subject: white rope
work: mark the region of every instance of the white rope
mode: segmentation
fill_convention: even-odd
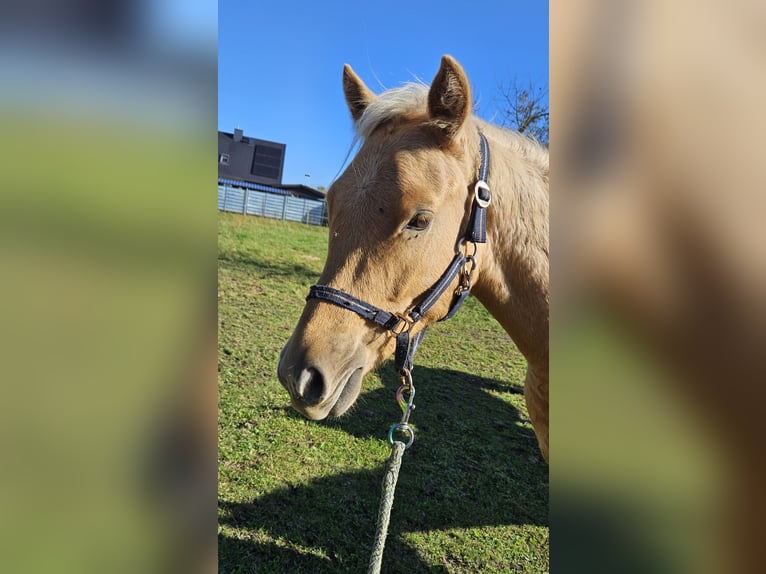
[[[388,461],[382,485],[382,496],[378,514],[377,527],[373,549],[368,570],[368,574],[379,574],[380,572],[385,542],[387,534],[391,510],[393,504],[394,492],[401,464],[402,455],[406,447],[405,444],[399,441],[394,441],[392,445],[392,452]]]

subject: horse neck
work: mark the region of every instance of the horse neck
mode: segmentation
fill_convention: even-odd
[[[503,326],[530,363],[547,364],[548,346],[549,238],[548,168],[547,151],[522,137],[487,124],[482,124],[481,128],[489,140],[492,159],[488,184],[492,193],[492,202],[487,212],[487,243],[481,247],[478,275],[472,292]]]

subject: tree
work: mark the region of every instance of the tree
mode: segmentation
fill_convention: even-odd
[[[501,116],[500,125],[510,128],[535,139],[547,147],[549,142],[549,119],[548,92],[547,88],[537,87],[531,82],[523,86],[515,79],[507,86],[501,84],[498,88],[500,101],[498,105]]]

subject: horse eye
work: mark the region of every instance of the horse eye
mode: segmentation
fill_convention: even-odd
[[[431,212],[418,212],[408,223],[405,228],[409,230],[419,231],[423,231],[428,228],[431,222],[432,216]]]

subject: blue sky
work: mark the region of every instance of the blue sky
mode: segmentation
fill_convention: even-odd
[[[237,125],[249,136],[287,144],[283,182],[328,187],[342,166],[353,139],[353,126],[343,97],[341,80],[343,64],[348,62],[373,91],[378,92],[417,78],[429,83],[437,71],[441,54],[450,53],[463,65],[471,83],[478,116],[490,120],[499,113],[498,85],[517,80],[548,87],[548,3],[543,1],[487,0],[443,0],[439,2],[411,0],[304,1],[220,0],[218,37],[219,71],[218,130],[231,132]]]

